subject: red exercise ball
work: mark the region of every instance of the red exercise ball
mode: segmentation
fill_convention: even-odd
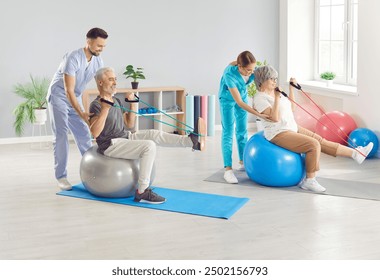
[[[334,111],[325,114],[320,118],[316,126],[316,133],[328,140],[339,143],[343,145],[347,145],[348,136],[351,132],[357,128],[357,124],[351,116],[346,113],[338,111]]]
[[[295,120],[298,125],[303,127],[314,132],[316,131],[316,125],[318,121],[318,119],[322,116],[322,112],[321,111],[315,104],[309,103],[300,104],[300,106],[297,106],[294,112],[294,114]]]

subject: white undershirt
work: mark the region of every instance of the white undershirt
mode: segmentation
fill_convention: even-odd
[[[241,75],[245,82],[246,84],[248,81],[250,76],[245,76],[241,74]]]
[[[273,122],[262,119],[264,130],[264,135],[267,140],[270,140],[278,134],[285,131],[291,131],[298,132],[298,127],[293,115],[291,103],[288,98],[282,97],[278,100],[279,104],[279,116],[280,118],[278,122]],[[255,95],[253,99],[254,108],[261,113],[266,109],[274,106],[274,97],[267,94],[263,92],[258,91]]]

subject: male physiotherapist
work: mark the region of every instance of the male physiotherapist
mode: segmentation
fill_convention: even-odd
[[[47,98],[49,106],[49,110],[52,130],[54,135],[53,145],[54,149],[55,169],[55,176],[58,182],[58,187],[63,190],[70,190],[72,187],[67,178],[67,166],[69,149],[68,132],[70,130],[82,155],[91,147],[91,137],[88,125],[89,121],[89,114],[84,111],[82,100],[82,94],[86,86],[94,77],[97,70],[103,66],[103,62],[100,55],[105,46],[108,35],[103,29],[97,28],[93,28],[87,32],[86,46],[68,53],[63,58],[51,82],[49,89]]]

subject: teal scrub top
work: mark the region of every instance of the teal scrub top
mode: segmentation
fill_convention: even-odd
[[[242,100],[247,100],[247,86],[254,81],[254,76],[252,73],[249,77],[248,81],[246,82],[238,70],[238,66],[228,65],[224,71],[223,75],[220,82],[219,99],[226,101],[234,101],[234,100],[229,90],[233,88],[237,88],[240,93]]]

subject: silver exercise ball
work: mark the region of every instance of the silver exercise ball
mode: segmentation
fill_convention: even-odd
[[[139,160],[132,160],[113,158],[105,156],[97,152],[98,147],[94,144],[83,156],[80,165],[80,176],[83,184],[88,191],[92,194],[101,197],[116,198],[129,197],[134,195],[139,177]],[[153,166],[150,183],[152,183],[155,176],[155,166]]]

